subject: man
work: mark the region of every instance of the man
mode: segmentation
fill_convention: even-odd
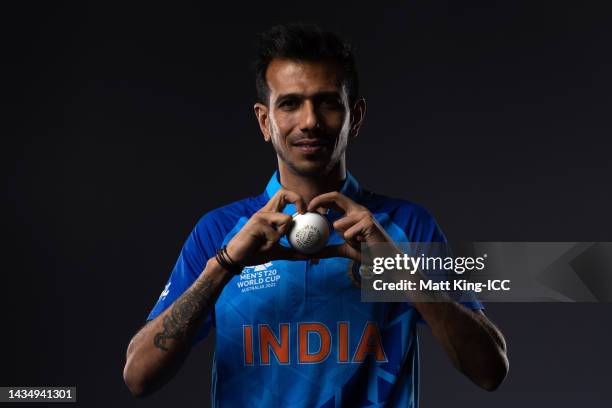
[[[350,49],[334,36],[315,27],[295,24],[272,28],[260,38],[260,48],[256,67],[259,102],[253,107],[265,142],[271,142],[277,154],[278,168],[263,193],[204,214],[185,243],[170,278],[146,324],[130,341],[123,378],[133,394],[140,397],[158,388],[174,375],[194,344],[206,336],[212,325],[216,330],[212,401],[214,406],[317,407],[381,405],[391,407],[418,406],[419,361],[416,322],[423,318],[456,367],[481,387],[492,391],[503,381],[508,369],[504,337],[484,315],[477,300],[463,305],[453,301],[439,302],[371,303],[360,302],[358,266],[361,242],[443,242],[444,236],[428,211],[407,201],[388,198],[363,189],[346,169],[345,152],[348,142],[357,136],[365,114],[365,99],[358,97],[357,73]],[[285,236],[295,212],[324,211],[334,227],[327,247],[310,258],[290,249]]]

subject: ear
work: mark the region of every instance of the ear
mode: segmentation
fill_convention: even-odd
[[[356,102],[350,113],[351,117],[350,122],[350,138],[353,139],[357,137],[360,128],[363,122],[365,116],[366,108],[366,102],[363,97],[359,97]]]
[[[255,103],[254,108],[254,112],[256,116],[260,129],[263,135],[266,142],[270,142],[271,138],[271,135],[269,131],[269,124],[268,107],[261,103]]]

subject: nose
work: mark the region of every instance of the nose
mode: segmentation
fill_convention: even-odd
[[[314,104],[310,100],[306,100],[302,108],[300,126],[301,131],[304,132],[310,131],[320,126],[320,121]]]

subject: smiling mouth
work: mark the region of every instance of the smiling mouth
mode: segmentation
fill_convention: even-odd
[[[293,145],[297,150],[305,154],[314,154],[319,152],[327,148],[329,144],[329,142],[325,140],[319,139],[313,139],[311,140],[302,140],[295,143]]]

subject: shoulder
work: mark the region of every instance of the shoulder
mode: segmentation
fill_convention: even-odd
[[[265,204],[265,198],[263,194],[258,196],[248,197],[211,210],[203,214],[196,225],[196,231],[202,231],[204,230],[222,232],[226,233],[233,228],[236,223],[242,218],[249,218]]]
[[[407,239],[414,242],[430,242],[445,241],[445,238],[435,218],[429,210],[420,204],[405,199],[390,197],[369,191],[364,191],[364,200],[363,204],[374,214],[380,214],[388,218],[395,224],[405,231]]]
[[[211,210],[203,214],[198,221],[191,234],[188,242],[192,242],[196,246],[190,246],[209,257],[213,255],[215,250],[219,248],[227,235],[242,219],[248,219],[265,204],[265,197],[261,195],[242,199]]]

